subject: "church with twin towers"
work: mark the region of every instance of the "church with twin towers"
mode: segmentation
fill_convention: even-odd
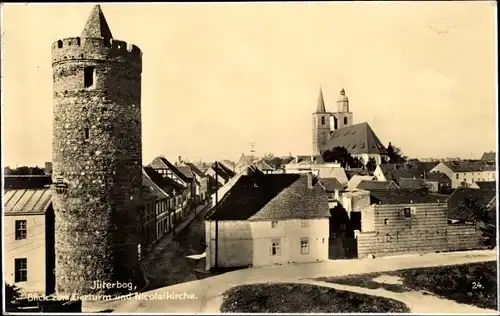
[[[323,94],[322,88],[320,88],[316,109],[313,114],[312,127],[312,144],[313,156],[319,156],[324,151],[333,149],[337,147],[344,147],[353,157],[357,157],[363,164],[367,164],[370,158],[373,158],[377,164],[381,164],[387,160],[387,150],[367,122],[353,124],[353,113],[350,108],[349,100],[344,89],[341,89],[336,102],[336,112],[328,112]]]

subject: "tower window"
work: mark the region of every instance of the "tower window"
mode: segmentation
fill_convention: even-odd
[[[89,139],[89,128],[85,127],[87,128],[84,128],[84,136],[86,140]]]
[[[324,125],[325,125],[325,117],[321,117],[321,124]]]
[[[344,117],[344,125],[347,125],[348,121],[347,117]]]
[[[94,85],[95,69],[94,67],[85,67],[84,70],[84,87],[87,88],[91,87]]]

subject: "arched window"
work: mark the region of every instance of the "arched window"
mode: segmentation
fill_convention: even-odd
[[[348,120],[347,117],[344,117],[344,125],[347,125],[348,124]]]
[[[321,125],[325,125],[325,117],[321,117]]]
[[[338,129],[338,121],[337,117],[334,117],[334,128],[335,130]]]

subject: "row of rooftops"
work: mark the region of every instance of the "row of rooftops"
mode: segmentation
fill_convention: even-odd
[[[276,174],[266,175],[256,172],[240,177],[230,190],[206,216],[206,220],[257,220],[295,218],[316,218],[325,216],[325,209],[329,209],[327,202],[328,198],[326,192],[341,190],[345,188],[337,179],[318,179],[310,174]],[[472,189],[458,189],[451,195],[429,193],[428,189],[424,188],[415,189],[395,187],[391,188],[390,183],[385,187],[377,187],[366,189],[365,193],[370,195],[371,204],[409,204],[432,203],[448,203],[450,209],[454,210],[464,197],[480,198],[480,204],[490,207],[496,203],[491,204],[496,195],[496,190]],[[352,191],[347,194],[355,194],[363,190],[358,187],[356,191]],[[313,180],[308,179],[313,176]],[[307,185],[311,182],[312,186]],[[361,182],[370,180],[361,180]]]

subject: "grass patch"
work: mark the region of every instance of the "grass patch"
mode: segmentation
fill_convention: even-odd
[[[234,287],[223,294],[223,301],[221,308],[221,313],[343,313],[385,313],[410,312],[409,308],[403,303],[395,300],[380,297],[361,294],[313,285],[303,284],[253,284]]]
[[[339,277],[323,278],[319,280],[335,283],[363,287],[372,289],[383,288],[389,291],[396,292],[419,291],[427,291],[444,298],[456,301],[457,302],[495,310],[497,309],[497,261],[457,265],[410,269],[358,275],[351,275]],[[392,284],[384,284],[373,281],[373,279],[382,275],[397,276],[401,278],[403,283],[402,285]]]

